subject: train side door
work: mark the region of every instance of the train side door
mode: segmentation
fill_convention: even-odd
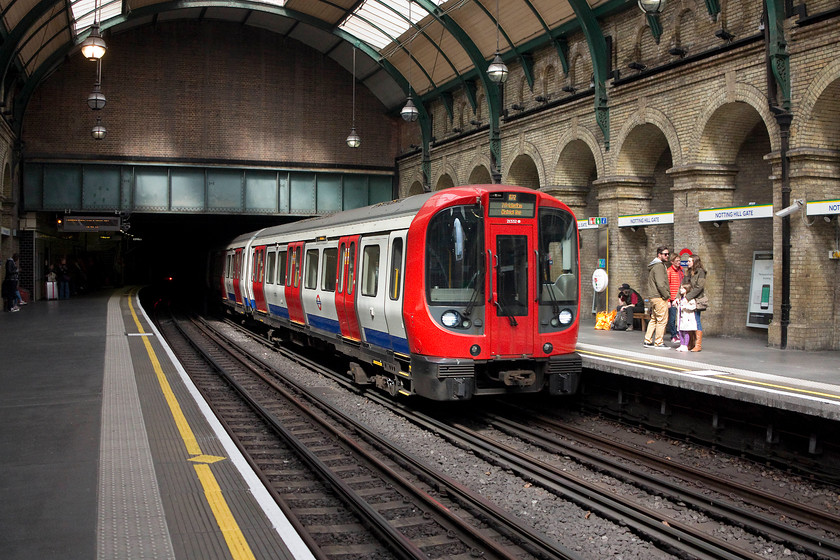
[[[387,258],[388,236],[362,237],[359,247],[359,256],[360,262],[356,301],[359,322],[364,342],[387,349],[391,349],[391,343],[386,316],[385,301],[387,297],[386,268]]]
[[[286,258],[287,252],[284,247],[277,247],[268,250],[266,262],[266,273],[265,292],[266,302],[269,314],[286,319],[288,319],[288,311],[285,298],[285,290]]]
[[[387,325],[393,351],[409,356],[410,351],[405,330],[403,315],[403,294],[405,263],[406,230],[390,233],[388,244],[386,288],[388,292],[384,302]]]
[[[254,307],[258,312],[267,313],[267,307],[264,289],[265,274],[266,246],[259,246],[254,248],[251,272],[252,291],[254,299]]]
[[[337,274],[336,307],[342,336],[355,341],[361,340],[359,323],[356,312],[356,272],[358,268],[358,252],[359,236],[341,237],[339,243],[339,258]]]
[[[289,311],[289,317],[291,321],[303,325],[305,321],[301,297],[301,273],[304,242],[298,242],[288,244],[286,283],[285,291],[286,301]]]
[[[232,280],[234,296],[235,296],[235,303],[239,305],[243,304],[240,280],[241,280],[242,248],[237,248],[234,253],[233,260]]]
[[[506,356],[529,354],[533,351],[534,334],[530,315],[535,312],[532,308],[531,275],[535,264],[533,260],[534,248],[532,244],[534,225],[529,222],[517,224],[499,223],[489,223],[488,252],[490,259],[490,289],[489,304],[491,308],[487,314],[487,328],[492,340],[493,355]]]

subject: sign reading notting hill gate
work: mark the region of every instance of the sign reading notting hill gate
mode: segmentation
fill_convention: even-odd
[[[621,216],[618,217],[618,227],[639,227],[674,223],[674,212],[665,212],[663,213],[658,213],[637,215]]]

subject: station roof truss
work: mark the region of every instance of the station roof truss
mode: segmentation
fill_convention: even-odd
[[[410,9],[408,0],[265,0],[0,0],[2,14],[0,62],[3,66],[3,92],[17,91],[24,107],[38,83],[80,47],[96,18],[105,37],[126,30],[163,21],[192,20],[226,21],[263,28],[295,39],[325,54],[350,71],[353,47],[368,56],[358,59],[356,77],[390,110],[399,111],[410,88],[422,101],[444,95],[475,80],[487,85],[484,72],[498,49],[505,61],[520,61],[531,88],[533,83],[530,52],[547,45],[558,45],[566,34],[577,31],[592,32],[591,23],[608,13],[636,3],[632,0],[439,0],[412,0]],[[13,118],[23,116],[19,108]]]

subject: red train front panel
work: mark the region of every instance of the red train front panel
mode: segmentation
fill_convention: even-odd
[[[412,383],[416,393],[444,401],[482,394],[536,392],[547,386],[552,393],[575,392],[580,372],[580,359],[574,352],[578,329],[578,241],[575,217],[570,210],[557,200],[527,188],[487,186],[478,198],[474,187],[449,189],[423,206],[409,229],[407,270],[414,272],[405,293],[405,320],[412,353]]]

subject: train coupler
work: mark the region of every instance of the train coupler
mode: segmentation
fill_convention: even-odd
[[[499,375],[500,379],[506,386],[515,387],[528,387],[533,386],[536,382],[536,374],[533,370],[520,369],[516,370],[511,370],[501,371]]]

